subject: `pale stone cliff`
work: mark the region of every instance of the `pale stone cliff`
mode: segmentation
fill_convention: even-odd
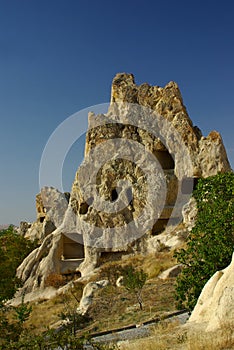
[[[217,271],[209,280],[204,287],[196,305],[193,311],[189,320],[189,323],[203,324],[203,327],[208,331],[216,331],[222,328],[228,327],[233,330],[234,326],[234,252],[232,261],[228,267],[221,271]]]
[[[72,187],[68,208],[64,200],[60,207],[62,215],[56,215],[58,211],[50,207],[51,218],[47,212],[49,222],[53,223],[55,230],[49,232],[51,227],[36,234],[43,240],[41,246],[27,257],[18,269],[18,276],[22,278],[28,291],[44,287],[45,278],[52,272],[68,274],[79,271],[84,276],[100,264],[103,256],[117,254],[131,254],[135,252],[145,253],[159,250],[162,244],[170,248],[180,243],[186,232],[177,229],[184,212],[188,221],[193,221],[195,213],[194,206],[192,214],[183,208],[188,203],[197,178],[204,177],[231,170],[220,134],[214,130],[207,137],[203,137],[198,127],[194,126],[186,110],[177,84],[171,81],[163,88],[146,84],[136,85],[132,74],[117,74],[113,80],[111,94],[111,101],[107,115],[89,114],[89,127],[87,131],[84,162],[78,170]],[[41,217],[46,216],[42,209],[38,218],[40,224],[45,225]],[[28,230],[24,228],[24,235],[29,236],[34,224]],[[46,207],[44,203],[37,209]]]

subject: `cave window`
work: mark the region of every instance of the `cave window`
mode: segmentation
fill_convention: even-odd
[[[79,214],[84,215],[88,212],[89,205],[85,202],[84,202],[80,204],[79,210]]]
[[[111,200],[110,198],[111,202],[112,202],[116,201],[118,198],[118,193],[116,189],[112,189],[111,194]]]
[[[40,287],[42,279],[42,276],[39,275],[37,278],[37,283],[38,287]]]
[[[63,260],[76,259],[83,259],[85,255],[84,254],[84,245],[77,242],[67,236],[64,235],[63,238],[63,252],[62,257],[63,255]]]
[[[45,217],[40,217],[40,220],[39,218],[40,223],[43,223],[45,219]]]
[[[175,168],[175,163],[173,158],[171,154],[167,151],[155,151],[154,154],[160,164],[162,168],[166,170],[173,169]]]

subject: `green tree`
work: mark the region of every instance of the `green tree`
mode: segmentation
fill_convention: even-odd
[[[23,294],[20,305],[14,308],[15,310],[15,318],[22,327],[24,323],[26,321],[27,321],[32,311],[32,306],[29,306],[29,304],[24,302],[25,295]]]
[[[20,280],[16,276],[16,269],[27,255],[36,247],[36,242],[32,242],[19,235],[15,230],[13,226],[9,226],[9,228],[4,230],[0,230],[0,274],[1,278],[0,285],[0,307],[3,302],[13,297],[16,291],[21,285]]]
[[[138,271],[139,270],[135,270],[133,266],[127,266],[123,271],[123,286],[129,291],[135,294],[141,310],[143,309],[142,294],[142,290],[144,286],[147,279],[147,275],[142,269]]]
[[[176,293],[176,297],[179,307],[185,307],[192,311],[204,285],[215,272],[224,268],[230,263],[234,247],[234,173],[230,172],[198,180],[198,185],[193,194],[196,200],[198,212],[195,225],[187,239],[187,248],[178,251],[174,254],[179,263],[183,265],[182,273],[177,277]]]

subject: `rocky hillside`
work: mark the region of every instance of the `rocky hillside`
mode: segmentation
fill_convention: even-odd
[[[86,136],[84,161],[77,171],[70,193],[62,193],[51,187],[44,187],[36,198],[37,220],[33,223],[22,222],[19,231],[25,238],[38,241],[38,246],[24,260],[17,270],[17,276],[24,282],[12,304],[20,304],[23,295],[33,308],[25,327],[35,326],[35,333],[40,333],[45,326],[57,328],[61,326],[61,314],[79,318],[79,336],[125,326],[134,323],[139,325],[155,318],[162,318],[176,310],[175,295],[175,278],[183,274],[182,266],[177,264],[174,253],[177,247],[186,247],[186,238],[191,237],[195,223],[199,221],[199,201],[195,202],[192,193],[199,179],[231,171],[221,136],[217,131],[213,131],[205,138],[189,117],[177,84],[171,81],[164,88],[146,84],[136,85],[132,74],[120,73],[113,79],[109,109],[106,115],[88,114],[89,125]],[[165,348],[182,349],[194,330],[211,332],[211,336],[224,332],[228,340],[221,343],[232,347],[233,339],[229,331],[233,329],[233,261],[226,269],[217,272],[206,284],[186,327],[167,328],[175,332],[177,339],[166,332],[167,338]],[[123,284],[129,267],[136,268],[135,273],[145,277],[141,288],[137,290]],[[142,348],[142,342],[122,344],[122,349]],[[150,349],[155,349],[155,340],[151,334],[148,344]],[[204,343],[199,347],[188,347],[192,349],[204,349]],[[157,328],[157,345],[159,333]]]

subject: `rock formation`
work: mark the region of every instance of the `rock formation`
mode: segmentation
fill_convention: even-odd
[[[159,250],[161,243],[170,247],[178,243],[178,239],[173,236],[176,231],[177,224],[181,222],[183,206],[188,203],[196,179],[231,170],[221,136],[216,131],[211,132],[208,137],[203,137],[200,130],[192,124],[185,107],[177,83],[169,82],[164,88],[143,84],[139,86],[135,84],[133,74],[116,74],[112,84],[111,101],[107,115],[89,114],[89,127],[87,131],[84,161],[76,173],[67,210],[65,200],[54,199],[49,211],[43,211],[46,206],[41,198],[37,198],[38,221],[52,222],[56,229],[50,228],[43,228],[41,237],[42,245],[29,255],[18,269],[18,276],[22,278],[28,291],[43,286],[46,276],[51,273],[71,273],[79,270],[83,276],[91,271],[98,265],[102,255],[141,252],[146,252],[153,249]],[[55,209],[60,203],[62,214],[57,216]],[[25,235],[32,235],[32,226]]]
[[[94,282],[89,282],[84,288],[81,300],[80,301],[78,309],[77,307],[77,312],[82,315],[85,315],[87,312],[92,303],[93,298],[94,294],[95,291],[101,288],[103,288],[109,284],[109,281],[107,280],[100,280],[102,281]]]
[[[181,271],[182,269],[182,265],[178,264],[174,266],[170,268],[169,268],[161,273],[159,274],[158,278],[164,280],[169,279],[167,278],[177,277]]]
[[[222,328],[229,327],[230,329],[234,328],[234,252],[231,264],[228,267],[221,271],[216,272],[206,284],[203,289],[195,307],[188,322],[193,323],[202,324],[206,326],[206,331],[216,331]]]
[[[44,238],[54,231],[58,227],[62,224],[68,205],[70,194],[68,193],[62,193],[56,189],[52,187],[44,187],[41,191],[36,197],[36,208],[37,218],[34,223],[20,222],[20,234],[29,239],[34,240],[36,239],[42,242]]]

